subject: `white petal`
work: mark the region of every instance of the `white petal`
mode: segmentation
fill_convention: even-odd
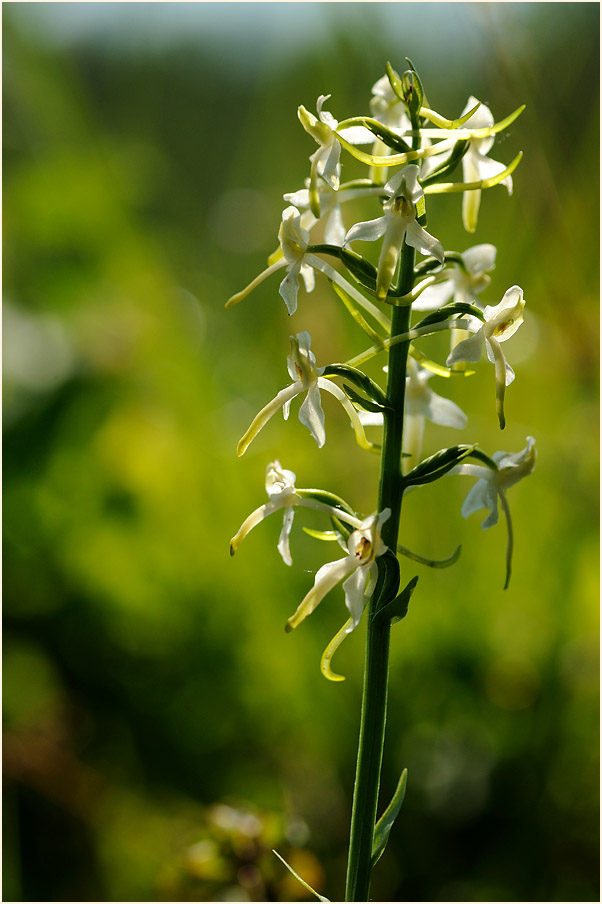
[[[407,224],[405,238],[406,243],[419,251],[422,255],[432,255],[443,264],[444,260],[444,250],[440,241],[431,235],[418,224],[416,220],[412,220]]]
[[[297,300],[299,284],[298,285],[300,266],[294,265],[289,271],[281,283],[279,289],[279,293],[285,302],[290,315],[294,314],[297,308]]]
[[[325,442],[324,414],[321,405],[320,391],[317,385],[313,385],[309,387],[306,398],[300,408],[299,413],[299,419],[311,432],[319,447],[323,446]]]
[[[328,214],[325,220],[325,228],[324,235],[326,243],[340,246],[344,244],[346,231],[343,222],[342,213],[339,205],[335,205]]]
[[[451,366],[454,362],[468,362],[475,363],[479,361],[481,356],[484,339],[482,329],[479,329],[476,333],[467,339],[461,342],[451,351],[446,360],[447,366]]]
[[[345,592],[345,603],[353,620],[353,627],[355,628],[359,622],[365,606],[365,590],[370,568],[367,566],[361,566],[356,569],[344,583],[343,588]]]
[[[496,247],[491,244],[486,243],[474,246],[464,251],[461,255],[471,276],[478,276],[494,269],[497,251]]]
[[[309,615],[313,612],[328,592],[334,588],[336,584],[345,579],[357,566],[356,557],[350,555],[341,559],[327,563],[318,570],[315,577],[314,586],[304,598],[293,615],[288,619],[286,629],[289,631],[295,628]]]
[[[490,509],[490,513],[482,524],[483,530],[497,523],[498,518],[497,501],[497,492],[495,486],[495,472],[491,471],[491,478],[481,478],[477,482],[470,490],[463,503],[461,512],[463,517],[467,517],[474,512],[484,508]]]
[[[467,416],[457,404],[450,400],[431,392],[429,396],[425,413],[427,418],[434,423],[439,425],[462,429],[466,426],[467,420]]]
[[[295,382],[278,393],[276,397],[269,402],[256,416],[247,430],[239,442],[237,449],[238,456],[241,456],[246,450],[251,442],[260,431],[276,412],[280,407],[284,408],[286,418],[291,399],[304,390],[302,382]]]
[[[456,290],[456,285],[454,279],[446,279],[445,281],[427,287],[418,297],[412,306],[413,310],[422,311],[436,310],[448,302],[453,297]]]
[[[367,241],[374,241],[383,236],[387,228],[388,222],[388,217],[383,216],[373,220],[360,222],[354,225],[346,234],[344,244],[347,245],[356,240]]]
[[[290,551],[290,545],[289,541],[294,517],[294,509],[291,505],[284,512],[283,526],[280,535],[277,547],[286,565],[292,565],[292,559]]]

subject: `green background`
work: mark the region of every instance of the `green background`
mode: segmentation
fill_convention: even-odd
[[[539,456],[535,474],[510,492],[516,538],[513,583],[503,592],[504,526],[481,532],[479,516],[459,516],[468,481],[454,477],[415,493],[404,504],[401,541],[425,555],[444,556],[463,543],[459,564],[442,572],[402,563],[402,575],[421,575],[407,618],[393,632],[389,718],[382,791],[388,799],[403,767],[409,767],[408,797],[372,883],[375,900],[598,901],[598,315],[599,7],[594,3],[3,4],[4,33],[4,900],[294,900],[305,894],[269,851],[274,846],[324,894],[336,900],[342,893],[361,688],[363,628],[347,641],[334,663],[348,681],[328,684],[318,672],[320,653],[346,616],[339,589],[291,636],[282,626],[334,549],[304,535],[298,526],[322,523],[298,516],[290,570],[275,552],[281,518],[267,520],[230,560],[227,542],[249,512],[264,502],[264,465],[275,458],[298,474],[298,485],[330,488],[368,514],[375,506],[377,459],[355,446],[340,408],[325,401],[328,443],[320,451],[294,413],[287,425],[276,417],[239,461],[235,444],[258,409],[287,383],[288,334],[309,328],[319,364],[346,359],[366,343],[322,279],[289,319],[273,278],[231,312],[223,302],[257,275],[275,246],[283,193],[301,188],[315,145],[299,126],[295,109],[329,93],[336,118],[367,112],[371,89],[388,60],[401,72],[408,54],[421,74],[431,106],[452,118],[460,114],[470,93],[489,104],[498,120],[525,102],[526,112],[497,142],[492,156],[507,163],[523,149],[512,198],[499,188],[484,195],[477,234],[462,232],[459,195],[430,199],[428,229],[450,249],[492,241],[499,258],[485,301],[495,304],[509,285],[521,284],[527,303],[524,325],[507,347],[518,377],[507,393],[507,429],[500,438],[494,411],[492,368],[483,361],[472,380],[431,381],[436,392],[452,395],[470,416],[463,434],[437,427],[426,432],[425,453],[459,441],[516,452],[535,435]],[[356,207],[356,220],[375,217],[375,207]]]

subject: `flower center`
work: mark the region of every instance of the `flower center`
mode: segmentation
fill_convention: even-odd
[[[504,333],[508,327],[510,327],[514,322],[514,318],[509,318],[496,326],[493,332],[494,337],[498,336]]]
[[[372,553],[372,542],[363,536],[356,545],[355,552],[355,556],[359,559],[361,564],[365,564],[371,557]]]

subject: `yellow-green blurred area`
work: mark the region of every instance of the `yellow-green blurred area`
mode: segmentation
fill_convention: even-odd
[[[461,542],[462,556],[453,568],[434,571],[404,560],[403,578],[420,577],[407,618],[393,630],[389,714],[382,787],[384,808],[404,767],[410,771],[406,801],[372,883],[375,900],[455,901],[598,901],[598,314],[599,6],[594,3],[4,3],[4,900],[297,900],[307,895],[270,851],[275,847],[307,881],[333,900],[342,897],[362,683],[363,625],[340,649],[333,664],[347,682],[329,684],[319,673],[320,654],[347,616],[340,587],[291,635],[282,630],[321,565],[339,551],[303,533],[301,527],[329,528],[316,514],[299,512],[292,540],[294,567],[286,567],[275,550],[282,518],[267,519],[229,559],[228,542],[248,513],[265,501],[264,466],[274,458],[297,473],[298,484],[337,492],[366,515],[375,508],[379,459],[356,446],[341,408],[325,399],[327,443],[320,451],[297,417],[272,419],[240,461],[234,448],[256,412],[287,383],[288,336],[309,328],[318,364],[345,360],[368,343],[320,274],[314,294],[300,291],[298,312],[289,319],[274,276],[231,311],[223,303],[259,273],[276,244],[284,193],[302,188],[316,145],[296,120],[299,103],[313,110],[319,94],[332,94],[327,107],[338,119],[369,112],[370,90],[389,60],[401,72],[409,55],[421,74],[431,107],[453,119],[473,93],[500,119],[525,102],[526,112],[497,141],[491,155],[507,163],[524,150],[511,198],[500,186],[484,193],[477,234],[462,231],[460,194],[428,199],[428,230],[452,250],[490,241],[498,248],[497,268],[483,301],[495,305],[509,285],[522,285],[527,303],[524,326],[505,348],[518,376],[507,392],[507,429],[501,435],[495,417],[493,368],[483,359],[474,377],[432,378],[432,389],[460,404],[470,417],[466,430],[427,429],[425,454],[460,441],[517,453],[535,435],[539,457],[535,473],[510,491],[516,542],[512,583],[504,593],[505,526],[480,530],[481,517],[461,518],[460,507],[472,481],[452,476],[407,496],[400,541],[425,556],[445,557]],[[378,206],[356,204],[345,223],[378,216]],[[449,347],[442,338],[422,347],[441,361]],[[345,178],[366,176],[362,166],[343,156]],[[369,371],[382,380],[381,359]]]

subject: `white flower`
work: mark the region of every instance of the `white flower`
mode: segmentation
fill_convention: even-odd
[[[468,150],[462,159],[464,182],[474,182],[490,178],[497,175],[506,169],[505,165],[494,160],[487,156],[487,152],[492,148],[495,139],[493,135],[485,137],[470,139]],[[473,233],[476,229],[481,196],[481,190],[464,191],[463,198],[463,220],[466,231]],[[464,125],[468,129],[487,129],[493,127],[494,120],[490,110],[486,105],[482,104]],[[468,101],[462,115],[467,114],[479,101],[472,95]],[[501,183],[507,188],[509,194],[512,194],[513,185],[511,176],[507,176]]]
[[[328,112],[323,109],[324,102],[329,99],[331,95],[322,95],[318,98],[317,105],[318,119],[302,105],[298,109],[298,115],[303,127],[314,139],[320,146],[310,157],[311,165],[311,181],[314,186],[318,176],[330,185],[333,190],[338,190],[340,182],[340,156],[341,146],[336,137],[335,132],[338,126],[338,121]]]
[[[324,445],[325,439],[324,414],[321,405],[320,389],[334,396],[344,408],[349,417],[359,443],[365,448],[370,448],[356,410],[341,388],[329,379],[322,376],[325,367],[316,367],[315,357],[311,349],[311,338],[309,332],[305,331],[290,337],[291,350],[287,360],[287,368],[293,383],[281,391],[259,412],[238,444],[237,455],[242,455],[262,428],[279,409],[283,408],[284,418],[288,419],[292,399],[301,394],[306,393],[306,397],[299,410],[299,419],[310,431],[320,448]]]
[[[490,277],[486,274],[495,268],[496,248],[491,244],[481,244],[469,248],[460,255],[464,264],[464,269],[457,264],[444,272],[445,278],[423,290],[413,305],[413,309],[419,311],[428,311],[438,309],[453,298],[457,301],[470,304],[478,304],[477,295],[490,285]]]
[[[284,521],[277,548],[287,566],[292,564],[289,541],[294,515],[294,506],[301,506],[322,512],[348,522],[352,526],[358,528],[361,524],[360,520],[333,506],[299,495],[295,487],[296,475],[291,471],[282,469],[278,460],[267,465],[265,487],[270,501],[261,506],[249,515],[230,542],[230,554],[234,555],[242,541],[253,528],[270,515],[279,510],[284,509]]]
[[[308,615],[312,613],[328,592],[334,588],[339,582],[344,581],[345,602],[351,616],[351,621],[347,633],[353,630],[359,622],[365,605],[366,588],[370,577],[375,577],[376,569],[375,559],[386,552],[387,548],[381,540],[381,526],[390,516],[391,510],[387,507],[379,514],[374,514],[361,523],[350,535],[347,542],[348,555],[341,559],[327,563],[318,570],[315,577],[314,586],[305,597],[293,615],[287,621],[286,630],[289,631],[297,627]]]
[[[404,424],[404,451],[410,456],[402,458],[402,466],[405,473],[419,463],[425,424],[426,419],[435,424],[461,429],[466,426],[467,417],[457,404],[435,393],[427,384],[433,373],[421,367],[410,357],[408,361],[408,375],[406,379],[405,413]]]
[[[489,513],[482,523],[482,529],[488,529],[498,523],[498,498],[501,503],[507,520],[508,536],[507,552],[506,556],[507,570],[505,589],[508,585],[510,579],[513,542],[513,533],[510,512],[505,494],[508,489],[524,477],[533,472],[536,461],[535,438],[527,437],[527,447],[518,453],[496,452],[493,456],[497,470],[482,466],[468,463],[457,465],[450,473],[462,474],[479,478],[469,492],[462,506],[462,515],[466,518],[474,512],[484,508],[489,509]]]
[[[301,226],[310,231],[317,222],[324,221],[324,239],[326,243],[339,246],[343,244],[346,232],[342,217],[341,204],[350,201],[383,193],[380,188],[371,186],[342,189],[335,191],[324,181],[318,182],[318,190],[320,202],[320,216],[316,218],[311,209],[311,202],[309,186],[309,180],[306,180],[306,188],[284,195],[284,200],[293,205],[301,212]]]
[[[230,307],[245,298],[256,286],[273,273],[280,269],[286,267],[287,273],[280,285],[279,292],[286,304],[289,314],[293,314],[297,308],[297,298],[300,278],[304,280],[306,291],[311,292],[315,285],[315,276],[312,266],[306,262],[306,255],[309,242],[309,234],[302,226],[300,220],[300,214],[296,207],[290,206],[283,211],[282,220],[278,234],[280,245],[281,257],[263,271],[244,289],[230,298],[225,307]]]
[[[421,199],[424,193],[418,181],[419,168],[414,164],[410,164],[394,175],[383,187],[383,192],[389,196],[383,205],[384,215],[376,219],[358,223],[349,230],[345,239],[345,245],[357,240],[372,241],[384,236],[383,243],[377,269],[376,294],[378,299],[384,299],[391,285],[404,241],[425,255],[434,255],[442,264],[445,258],[442,244],[418,224],[416,218],[416,205]]]
[[[506,291],[500,303],[496,306],[487,306],[484,310],[485,322],[481,323],[477,318],[469,318],[469,322],[476,327],[474,334],[458,344],[447,357],[446,364],[450,366],[457,362],[477,362],[480,358],[484,344],[489,360],[495,364],[497,410],[501,428],[505,426],[503,406],[505,387],[516,378],[512,368],[506,361],[500,343],[510,338],[523,322],[523,312],[525,305],[522,288],[514,286]]]

